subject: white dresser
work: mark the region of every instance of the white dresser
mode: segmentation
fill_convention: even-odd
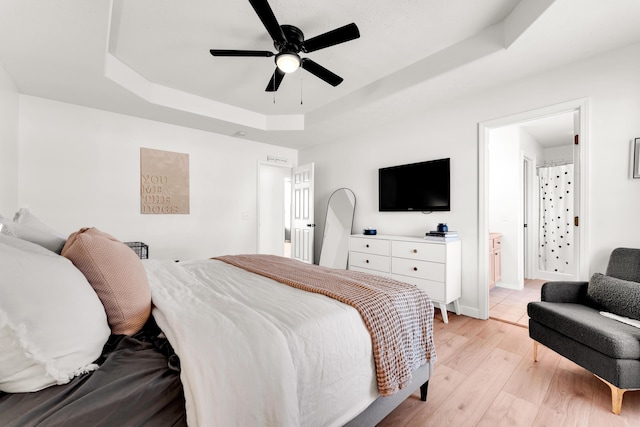
[[[444,322],[448,323],[446,304],[454,302],[455,313],[459,314],[459,299],[461,295],[461,240],[442,242],[426,240],[422,238],[385,235],[366,236],[362,235],[351,235],[350,241],[348,269],[390,277],[396,280],[415,285],[424,290],[434,302],[439,304]]]

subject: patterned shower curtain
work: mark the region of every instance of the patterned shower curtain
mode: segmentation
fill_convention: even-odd
[[[574,198],[573,191],[573,163],[559,166],[543,167],[538,169],[540,196],[539,207],[539,269],[543,271],[562,273],[573,273],[574,266],[573,253],[573,204]]]

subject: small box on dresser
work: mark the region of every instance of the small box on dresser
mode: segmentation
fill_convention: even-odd
[[[442,242],[426,240],[422,238],[384,235],[369,236],[359,235],[350,236],[349,269],[390,277],[396,280],[412,284],[426,291],[432,300],[439,305],[444,322],[448,323],[446,305],[453,302],[455,311],[459,315],[459,299],[461,295],[461,240],[455,240]]]

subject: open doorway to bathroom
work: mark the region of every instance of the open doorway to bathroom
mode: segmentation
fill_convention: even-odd
[[[576,225],[584,197],[582,179],[584,156],[576,138],[585,128],[582,116],[586,105],[586,101],[561,105],[481,124],[481,147],[480,180],[484,195],[480,198],[481,234],[486,234],[489,250],[486,288],[481,288],[479,294],[482,302],[483,294],[487,296],[486,315],[522,325],[527,324],[526,303],[539,298],[541,284],[549,280],[576,280],[583,274],[580,258],[583,251],[580,238],[584,231]],[[497,265],[502,269],[496,275],[494,271]],[[581,217],[582,226],[586,219]]]

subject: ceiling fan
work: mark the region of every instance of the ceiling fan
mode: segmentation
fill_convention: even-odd
[[[271,37],[278,54],[270,51],[250,50],[236,50],[210,49],[211,56],[245,57],[275,57],[276,68],[265,90],[269,92],[277,91],[286,73],[290,73],[302,68],[331,85],[337,87],[344,79],[330,71],[309,58],[299,56],[299,52],[308,53],[355,39],[360,37],[359,29],[354,22],[306,40],[301,30],[293,25],[280,25],[277,20],[267,0],[249,0],[250,3]]]

